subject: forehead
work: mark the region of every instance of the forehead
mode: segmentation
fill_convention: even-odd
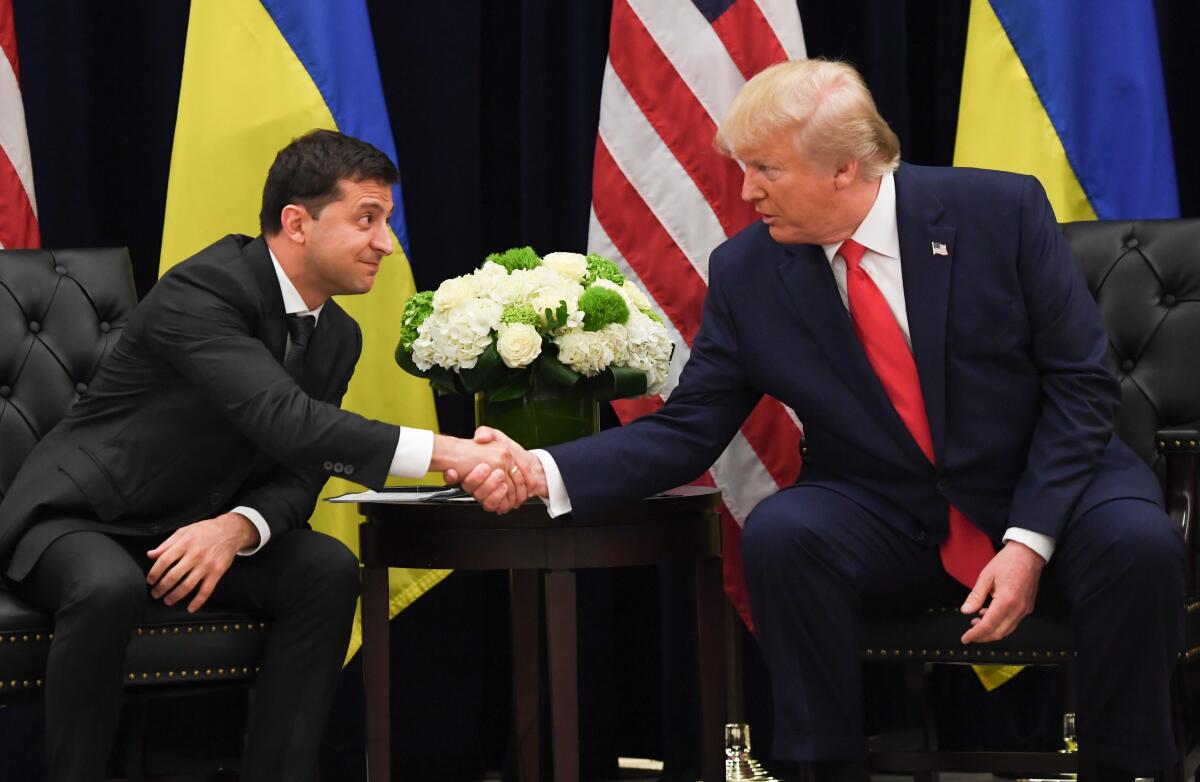
[[[785,131],[779,131],[770,135],[751,146],[738,150],[738,159],[747,162],[778,161],[791,161],[798,160],[802,157],[797,147],[792,133]]]
[[[338,200],[351,205],[377,203],[385,210],[391,209],[392,203],[391,186],[377,181],[341,179],[338,183],[338,188],[341,195]]]

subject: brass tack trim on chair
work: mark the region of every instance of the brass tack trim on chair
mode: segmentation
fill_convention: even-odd
[[[1196,647],[1187,650],[1184,656],[1188,659],[1192,659],[1200,655],[1200,647]]]
[[[1195,601],[1187,604],[1186,609],[1187,613],[1194,613],[1200,610],[1200,601]]]
[[[44,683],[42,679],[37,679],[35,682],[35,686],[39,688],[43,687],[43,683]]]

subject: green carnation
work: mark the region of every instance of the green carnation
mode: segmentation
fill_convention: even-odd
[[[418,335],[418,328],[433,311],[432,299],[434,295],[434,291],[423,291],[415,294],[409,298],[404,307],[402,318],[402,326],[400,340],[402,348],[408,353],[412,353],[412,345]]]
[[[519,269],[532,269],[541,265],[541,259],[530,246],[512,248],[502,253],[494,253],[487,256],[485,262],[494,262],[506,268],[510,272]]]
[[[518,323],[525,324],[538,328],[542,325],[541,319],[533,308],[528,305],[509,305],[504,310],[500,319],[502,324],[514,324]]]
[[[578,301],[578,309],[584,313],[584,331],[598,331],[612,323],[623,324],[628,320],[629,314],[628,306],[620,294],[610,289],[598,286],[594,286],[585,290]]]
[[[640,309],[641,312],[652,320],[661,325],[665,325],[662,316],[657,312],[651,309]]]
[[[591,285],[596,279],[601,278],[609,280],[619,287],[623,286],[625,282],[625,277],[619,270],[616,264],[594,253],[587,255],[587,274],[583,282],[585,287]]]

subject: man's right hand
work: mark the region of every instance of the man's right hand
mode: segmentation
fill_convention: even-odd
[[[517,465],[507,444],[497,440],[466,440],[438,434],[434,438],[434,446],[430,469],[444,474],[447,483],[456,484],[464,476],[473,477],[470,489],[464,483],[464,490],[469,491],[490,512],[505,513],[522,504],[528,497],[524,473]]]
[[[474,442],[481,444],[499,444],[505,447],[512,456],[517,470],[523,480],[528,496],[548,497],[548,489],[541,461],[502,432],[489,427],[481,427],[475,432]],[[481,502],[494,491],[494,475],[490,475],[486,469],[479,467],[462,476],[461,487]],[[447,481],[457,480],[459,476],[447,473]],[[520,506],[520,501],[512,506]]]

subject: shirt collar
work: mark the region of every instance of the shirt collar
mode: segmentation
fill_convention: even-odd
[[[268,251],[279,283],[283,301],[285,313],[289,315],[311,315],[314,319],[318,319],[324,303],[310,310],[290,279],[286,274],[273,252],[268,246]]]
[[[851,237],[869,250],[880,255],[895,259],[900,257],[894,176],[892,172],[887,172],[881,178],[879,191],[872,207]],[[831,263],[842,242],[821,246],[827,258]]]

